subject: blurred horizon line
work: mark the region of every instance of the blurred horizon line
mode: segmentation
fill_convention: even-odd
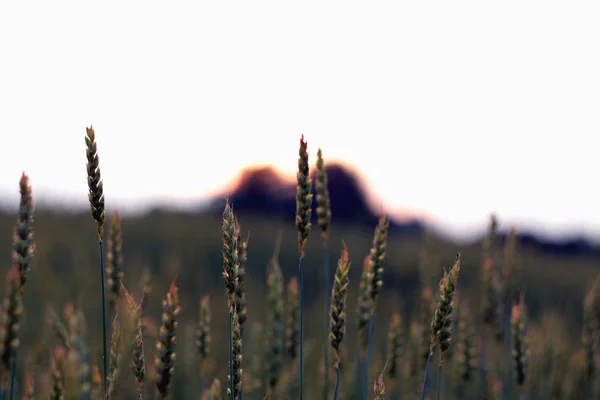
[[[515,217],[507,218],[502,212],[491,210],[473,223],[473,219],[458,224],[447,221],[426,211],[418,211],[405,206],[397,207],[386,205],[386,201],[375,193],[366,177],[355,166],[340,160],[333,160],[327,163],[328,168],[334,166],[343,168],[354,178],[364,196],[369,210],[377,214],[382,210],[398,223],[415,221],[422,224],[425,229],[448,240],[460,243],[470,242],[480,239],[486,232],[490,215],[495,214],[498,218],[500,231],[507,232],[513,227],[520,233],[528,234],[544,240],[557,240],[582,239],[591,244],[600,245],[600,228],[575,224],[559,227],[552,224]],[[125,217],[146,215],[153,211],[159,210],[167,212],[191,212],[200,213],[208,210],[209,206],[220,198],[224,200],[254,172],[265,169],[271,172],[282,184],[295,185],[295,174],[273,164],[265,163],[258,163],[241,168],[234,179],[218,188],[201,195],[185,196],[170,196],[158,195],[140,198],[107,194],[107,213],[117,211]],[[42,189],[38,190],[34,187],[33,194],[36,209],[45,211],[78,214],[88,211],[89,207],[86,191],[78,195],[73,193],[67,194],[59,194]],[[11,194],[5,189],[0,189],[0,212],[5,213],[16,212],[18,203],[18,185]],[[293,224],[293,215],[290,219]]]

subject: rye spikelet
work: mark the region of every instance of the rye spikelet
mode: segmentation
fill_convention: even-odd
[[[92,215],[96,223],[99,241],[102,241],[103,229],[105,221],[105,203],[103,191],[103,185],[100,172],[99,164],[99,160],[95,138],[95,133],[93,127],[86,128],[87,135],[85,139],[86,144],[87,170],[89,192],[88,194]]]
[[[236,229],[238,234],[237,242],[238,258],[239,263],[238,274],[238,280],[235,291],[236,307],[236,312],[242,337],[244,332],[244,325],[247,318],[247,304],[246,293],[244,289],[244,281],[246,274],[247,250],[248,246],[249,236],[245,239],[241,239],[241,232],[239,225]]]
[[[110,352],[110,359],[108,381],[108,393],[110,397],[115,392],[120,371],[121,347],[121,328],[119,320],[119,316],[117,312],[114,318],[112,328],[112,332]]]
[[[280,379],[283,360],[283,336],[284,332],[283,313],[284,302],[283,283],[283,275],[279,264],[276,258],[272,258],[267,273],[268,301],[269,306],[268,313],[268,323],[269,329],[267,339],[268,352],[267,359],[267,380],[269,389],[269,393],[273,393]]]
[[[138,305],[128,291],[122,288],[125,295],[127,311],[131,319],[134,333],[132,345],[132,359],[131,366],[138,391],[138,398],[141,400],[143,396],[144,381],[146,369],[145,368],[145,361],[143,341],[143,306],[144,298]]]
[[[113,317],[117,312],[117,306],[121,293],[121,284],[124,275],[122,247],[122,234],[119,214],[116,212],[112,215],[109,231],[109,238],[107,246],[107,257],[108,295],[109,311]]]
[[[296,216],[296,226],[298,233],[299,250],[301,258],[304,258],[304,252],[311,227],[312,197],[311,189],[312,185],[309,173],[309,165],[307,149],[307,143],[302,135],[300,142],[297,177]]]
[[[239,319],[234,312],[232,335],[232,342],[233,364],[232,368],[233,372],[233,381],[234,399],[238,399],[240,396],[242,388],[242,362],[243,358],[242,353],[242,342],[241,331],[239,323]]]
[[[458,364],[458,376],[456,380],[456,393],[459,398],[464,398],[466,392],[469,388],[475,378],[475,367],[476,363],[475,334],[473,325],[470,319],[467,302],[464,300],[460,303],[461,315],[458,325],[457,340],[457,352],[456,352]]]
[[[237,222],[233,210],[230,205],[229,201],[226,201],[226,206],[223,213],[222,240],[223,247],[222,251],[223,259],[223,277],[225,282],[226,292],[230,307],[233,307],[235,303],[235,292],[238,281],[239,267],[238,239]]]
[[[202,363],[206,362],[210,353],[210,345],[211,341],[210,330],[211,321],[210,298],[209,294],[202,297],[200,304],[200,314],[196,337],[196,344],[198,353]]]
[[[388,333],[387,358],[387,362],[390,366],[388,370],[388,375],[393,381],[400,378],[403,343],[403,338],[402,319],[400,313],[394,312],[391,318],[390,327]]]
[[[356,315],[356,320],[358,337],[358,341],[363,352],[366,350],[367,344],[370,315],[372,307],[372,303],[370,287],[370,256],[366,256],[363,263],[363,268],[359,285]]]
[[[517,233],[516,229],[513,227],[510,231],[506,241],[504,249],[503,266],[504,296],[505,299],[512,301],[518,294],[520,289],[519,286],[519,279],[518,272],[516,268],[516,255]]]
[[[71,346],[69,349],[69,358],[71,366],[75,369],[75,377],[77,384],[77,392],[75,398],[82,400],[90,400],[92,395],[92,369],[89,362],[88,348],[85,342],[86,322],[83,312],[74,308],[73,304],[68,304],[65,308],[64,313],[68,328],[69,334],[69,342]]]
[[[520,302],[513,305],[511,315],[511,324],[513,340],[513,357],[516,380],[522,394],[524,390],[528,358],[527,354],[526,339],[527,312],[524,301],[523,296],[521,296]]]
[[[176,344],[177,319],[180,312],[178,289],[174,281],[173,281],[163,302],[163,307],[162,322],[156,344],[155,368],[156,374],[156,386],[158,390],[160,400],[164,400],[167,396],[174,371],[175,354]]]
[[[59,347],[55,349],[53,357],[51,359],[51,366],[52,388],[50,396],[51,400],[64,400],[64,357],[65,351],[63,347]]]
[[[287,286],[287,312],[285,336],[286,338],[286,355],[291,362],[296,359],[298,354],[299,338],[299,292],[297,279],[294,275],[290,280]]]
[[[338,370],[341,359],[341,344],[345,335],[346,315],[346,307],[347,289],[349,282],[349,271],[351,263],[349,260],[348,250],[344,244],[335,274],[331,295],[330,318],[330,343],[333,351],[334,359],[333,367]]]
[[[494,332],[495,339],[499,342],[503,340],[504,332],[502,328],[503,308],[502,291],[503,293],[501,278],[498,270],[496,252],[496,248],[498,240],[497,235],[497,219],[492,215],[487,237],[483,244],[483,266],[482,299],[481,303],[483,323],[487,327],[489,331]]]
[[[1,341],[0,344],[0,358],[2,363],[0,373],[0,377],[2,384],[2,389],[7,389],[8,380],[8,375],[11,369],[13,359],[19,346],[19,338],[20,322],[23,310],[22,302],[21,283],[21,276],[18,267],[14,265],[9,270],[7,277],[7,290],[2,309],[2,326],[0,332]]]
[[[17,221],[13,236],[13,248],[12,257],[13,265],[17,266],[20,274],[20,284],[23,288],[27,281],[30,270],[31,263],[34,255],[35,247],[33,235],[34,209],[31,188],[29,184],[29,177],[23,172],[20,182],[20,201]]]
[[[373,240],[373,244],[370,253],[369,267],[371,276],[370,281],[370,295],[373,303],[372,306],[372,313],[374,310],[376,301],[381,289],[383,281],[383,261],[385,260],[387,243],[387,238],[389,225],[389,221],[386,215],[382,213],[380,216],[375,232]]]
[[[454,264],[449,272],[444,272],[444,276],[440,282],[440,298],[431,324],[432,334],[432,343],[430,353],[433,353],[434,342],[436,339],[440,347],[440,364],[443,364],[444,358],[444,354],[449,347],[451,342],[452,313],[454,308],[453,298],[456,290],[456,286],[460,269],[460,252],[456,257]]]
[[[318,149],[317,156],[317,177],[316,181],[317,205],[317,212],[318,222],[323,240],[323,248],[327,247],[329,231],[331,223],[331,210],[328,186],[328,179],[324,161],[322,155],[321,149]]]

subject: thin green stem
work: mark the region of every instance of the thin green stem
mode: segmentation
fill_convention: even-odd
[[[339,388],[340,374],[339,368],[340,367],[336,368],[336,381],[334,391],[334,400],[338,400],[338,392]]]
[[[14,400],[15,386],[16,377],[17,361],[17,356],[18,352],[15,348],[15,353],[11,363],[10,387],[10,400]]]
[[[229,372],[229,379],[230,399],[235,400],[234,395],[233,370],[233,355],[232,351],[233,341],[232,335],[233,323],[233,314],[230,308],[229,315]],[[231,303],[229,307],[233,307]]]
[[[369,323],[369,327],[367,341],[367,345],[365,361],[365,371],[364,378],[363,393],[363,397],[362,395],[363,400],[367,400],[368,396],[369,382],[369,371],[370,357],[372,337],[372,333],[374,322],[374,313],[371,313]]]
[[[484,398],[487,390],[487,338],[486,336],[487,330],[483,328],[482,333],[482,355],[480,363],[480,371],[481,375],[480,382],[480,387],[479,398]]]
[[[204,393],[204,379],[205,381],[204,373],[201,368],[200,374],[199,385],[199,390],[200,398],[202,398]]]
[[[328,327],[329,323],[329,309],[331,301],[328,294],[331,289],[329,286],[329,251],[326,246],[323,250],[323,260],[324,266],[323,270],[325,275],[325,322],[323,325],[325,338],[323,350],[325,369],[325,381],[323,384],[323,400],[327,400],[329,393],[329,331]]]
[[[427,390],[428,376],[430,361],[432,357],[432,353],[431,351],[428,357],[426,363],[425,374],[422,389],[421,396],[421,400],[423,400],[425,399],[425,395]]]
[[[361,385],[360,374],[361,358],[360,345],[357,340],[355,355],[355,363],[354,390],[353,395],[355,399],[358,398],[359,394],[362,390]]]
[[[107,325],[106,310],[105,287],[105,278],[104,257],[103,242],[101,237],[99,237],[100,265],[101,282],[102,298],[102,319],[103,341],[103,370],[104,374],[103,379],[103,383],[105,398],[108,394],[108,383],[107,379],[108,375],[108,368],[107,345]]]
[[[302,265],[303,259],[302,254],[299,259],[298,272],[299,278],[299,282],[300,290],[299,288],[300,311],[300,341],[299,345],[300,373],[300,383],[299,381],[300,400],[303,400],[304,388],[304,293],[304,287],[303,270]]]
[[[323,400],[328,400],[329,380],[329,332],[328,328],[329,322],[330,298],[328,294],[330,288],[329,275],[329,262],[328,249],[326,246],[323,251],[324,259],[324,283],[325,281],[324,293],[325,304],[324,313],[324,381]]]
[[[442,370],[443,364],[441,361],[438,368],[437,387],[437,400],[441,400],[441,395],[442,377]]]

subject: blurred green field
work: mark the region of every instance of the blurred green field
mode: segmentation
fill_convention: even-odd
[[[194,333],[198,318],[200,297],[211,294],[213,368],[208,380],[215,376],[225,383],[227,374],[227,306],[222,274],[221,239],[221,218],[200,214],[157,211],[143,216],[122,218],[125,272],[124,285],[138,297],[143,271],[151,272],[151,291],[147,315],[160,322],[161,302],[171,281],[175,280],[180,289],[181,315],[179,327],[173,398],[198,398],[197,356]],[[22,387],[24,371],[47,371],[50,349],[58,343],[47,321],[48,306],[60,314],[69,301],[84,311],[87,322],[87,340],[93,365],[101,367],[101,336],[100,279],[95,225],[89,212],[71,214],[40,209],[35,212],[34,234],[36,250],[25,294],[18,379]],[[390,232],[382,295],[377,305],[371,383],[380,372],[385,361],[387,330],[392,312],[400,312],[407,335],[409,320],[419,318],[420,265],[424,267],[426,278],[435,289],[445,267],[450,267],[457,252],[462,252],[462,266],[458,290],[460,299],[468,299],[475,319],[479,302],[481,275],[481,243],[456,244],[433,237],[425,244],[423,237],[407,237]],[[530,321],[530,330],[540,346],[548,335],[558,335],[565,352],[580,358],[583,300],[598,272],[597,259],[581,256],[558,257],[519,246],[517,264],[521,274]],[[297,240],[293,217],[288,220],[268,220],[241,213],[237,215],[244,235],[250,233],[246,284],[248,303],[248,327],[266,323],[266,268],[273,251],[278,233],[282,234],[280,262],[286,281],[297,273]],[[306,377],[308,398],[316,398],[321,386],[323,322],[323,262],[320,236],[316,225],[310,236],[305,263],[305,303]],[[343,344],[348,350],[348,365],[343,369],[348,382],[352,381],[352,359],[355,346],[355,311],[358,285],[363,261],[371,246],[373,231],[348,225],[339,227],[334,221],[330,241],[330,259],[332,271],[340,254],[342,240],[348,245],[351,261],[347,335]],[[16,213],[2,213],[0,219],[0,256],[9,265],[11,257],[11,237],[16,217]],[[244,338],[244,371],[263,357],[265,344],[253,337],[253,329],[247,328]],[[156,333],[151,330],[145,344],[147,365],[154,355],[152,342]],[[134,390],[133,379],[129,368],[125,368],[121,378]],[[419,385],[401,390],[410,398],[420,390]],[[245,395],[247,399],[264,397],[264,393],[255,396]],[[252,341],[264,346],[250,348]]]

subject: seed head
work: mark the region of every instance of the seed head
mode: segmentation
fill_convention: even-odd
[[[394,312],[391,318],[390,327],[388,333],[388,350],[387,362],[390,363],[390,367],[388,371],[388,376],[393,379],[399,378],[400,377],[403,340],[402,318],[398,312]]]
[[[432,341],[431,352],[433,352],[434,342],[436,338],[440,346],[440,364],[443,360],[444,352],[450,347],[451,339],[452,313],[454,308],[453,299],[456,290],[456,286],[460,269],[460,253],[458,253],[453,266],[449,272],[445,272],[439,286],[440,298],[431,324],[432,332]]]
[[[330,317],[330,331],[329,336],[330,342],[334,355],[334,368],[339,368],[341,357],[341,344],[345,335],[346,315],[345,309],[346,309],[347,288],[349,283],[349,279],[348,275],[351,264],[349,260],[348,250],[344,244],[340,258],[338,262],[331,294]]]
[[[237,229],[238,225],[232,208],[227,200],[226,205],[223,215],[222,240],[223,247],[222,251],[223,259],[223,276],[226,288],[226,292],[230,307],[235,306],[235,292],[238,281],[239,266],[238,239],[238,234]]]
[[[511,315],[511,324],[513,340],[513,358],[516,378],[519,388],[523,389],[525,382],[528,359],[526,343],[526,335],[527,313],[523,296],[521,296],[519,303],[513,304]]]
[[[329,231],[331,223],[331,209],[328,186],[328,179],[324,161],[322,155],[321,149],[318,149],[317,156],[317,178],[316,182],[317,202],[317,212],[318,222],[323,240],[323,246],[327,247]]]
[[[269,332],[267,338],[268,353],[267,358],[267,370],[269,390],[272,392],[276,387],[281,375],[281,370],[283,362],[283,347],[284,333],[283,310],[284,305],[283,288],[283,275],[278,260],[273,258],[269,266],[267,273],[268,299],[269,308],[268,315]]]
[[[383,279],[383,262],[385,259],[386,254],[388,230],[389,226],[389,221],[386,215],[382,213],[380,216],[375,232],[373,240],[373,244],[370,252],[369,267],[371,276],[370,287],[370,294],[373,304],[373,310],[378,296],[381,290]]]
[[[89,192],[88,194],[92,215],[96,223],[98,233],[99,241],[102,241],[103,228],[105,221],[105,203],[103,191],[103,185],[100,172],[99,164],[99,160],[95,138],[95,133],[93,127],[86,128],[87,135],[85,139],[86,144],[87,170]]]
[[[156,375],[156,385],[161,399],[166,399],[174,371],[176,340],[177,321],[180,310],[178,293],[178,289],[174,282],[172,282],[166,297],[163,301],[163,307],[162,322],[156,344],[155,369]]]
[[[297,178],[296,213],[296,225],[298,233],[299,251],[302,259],[304,256],[304,252],[311,227],[312,197],[311,189],[312,185],[311,179],[309,173],[309,169],[307,147],[307,143],[302,135],[300,143]]]
[[[111,224],[109,230],[109,237],[107,249],[107,260],[108,292],[109,309],[111,313],[116,314],[118,301],[121,295],[121,284],[124,275],[122,245],[122,234],[119,214],[116,211],[111,218]]]
[[[31,263],[34,255],[35,247],[33,236],[34,208],[29,180],[27,175],[23,172],[20,182],[20,201],[17,222],[13,236],[13,248],[12,257],[13,265],[16,265],[20,273],[21,286],[25,287],[30,270]]]
[[[299,290],[297,277],[293,276],[290,280],[287,287],[287,306],[286,331],[286,353],[290,360],[295,360],[298,354],[299,338]]]
[[[202,360],[206,361],[210,353],[210,345],[211,341],[210,330],[211,319],[210,300],[210,295],[206,295],[201,299],[200,306],[200,315],[198,327],[197,332],[197,338],[196,343],[198,352]]]

